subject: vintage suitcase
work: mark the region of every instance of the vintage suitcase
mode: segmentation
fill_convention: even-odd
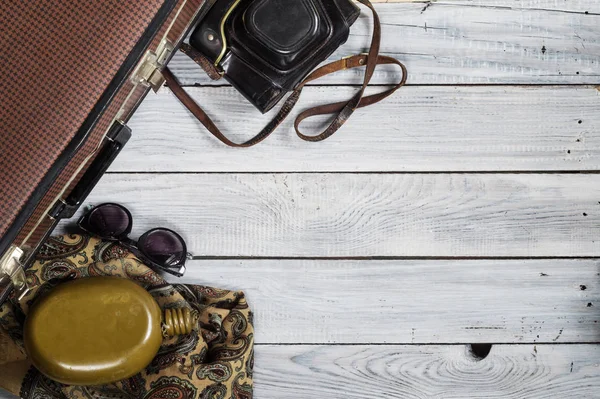
[[[21,295],[28,287],[24,271],[41,244],[61,219],[71,217],[129,138],[131,132],[125,124],[149,90],[159,88],[163,82],[159,70],[164,66],[199,16],[203,0],[144,0],[138,1],[104,0],[100,1],[47,0],[40,2],[0,1],[0,99],[0,305],[12,290]]]

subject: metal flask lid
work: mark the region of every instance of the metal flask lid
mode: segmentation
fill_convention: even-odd
[[[197,316],[187,308],[166,310],[164,315],[154,298],[144,289],[130,280],[114,277],[90,277],[61,284],[39,299],[30,310],[24,327],[24,344],[29,357],[35,367],[52,380],[69,385],[86,386],[108,384],[132,377],[147,367],[158,352],[164,338],[191,333],[197,324]]]

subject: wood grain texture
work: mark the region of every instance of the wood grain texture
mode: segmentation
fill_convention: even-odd
[[[134,233],[140,233],[158,225],[175,228],[184,234],[193,253],[204,256],[335,257],[377,256],[428,257],[498,256],[503,257],[600,256],[600,175],[556,174],[205,174],[112,174],[104,177],[88,200],[93,203],[116,201],[129,206],[135,216]]]
[[[593,86],[574,87],[550,86],[546,87],[406,87],[382,103],[357,112],[339,132],[328,140],[320,143],[307,143],[297,137],[293,128],[295,115],[308,107],[331,101],[350,98],[355,89],[335,87],[312,87],[305,90],[303,97],[295,112],[274,135],[256,147],[242,150],[228,148],[212,136],[178,101],[168,89],[147,97],[131,122],[133,137],[110,170],[123,172],[174,171],[199,172],[222,172],[371,171],[513,171],[600,170],[600,92]],[[232,88],[187,88],[188,92],[199,102],[232,139],[241,141],[256,134],[273,115],[262,116]],[[323,121],[317,120],[301,125],[305,131],[317,131]]]
[[[397,57],[408,65],[410,84],[519,83],[535,84],[548,83],[575,84],[597,84],[600,80],[600,36],[597,31],[600,24],[600,7],[596,0],[578,1],[569,6],[569,1],[544,0],[520,2],[496,1],[472,2],[459,0],[427,3],[393,3],[376,5],[382,20],[382,53]],[[369,46],[371,17],[365,10],[353,28],[348,42],[332,56],[331,61],[346,55],[364,52]],[[183,84],[214,84],[197,65],[182,54],[177,54],[170,65]],[[363,71],[354,70],[337,74],[332,77],[320,80],[317,84],[359,84]],[[391,67],[380,69],[374,76],[373,83],[385,84],[398,80],[399,71]]]
[[[449,1],[439,0],[434,0],[430,3],[437,4],[445,3],[454,4],[459,4],[472,7],[495,8],[509,8],[515,10],[530,10],[553,11],[569,13],[594,14],[600,14],[600,3],[596,1],[584,0],[520,0],[516,1],[510,0],[453,0]],[[373,2],[395,2],[399,0],[375,0]]]
[[[159,224],[182,232],[198,259],[190,261],[188,275],[179,281],[244,290],[256,314],[256,399],[487,398],[600,398],[600,345],[584,344],[600,342],[600,263],[598,259],[460,260],[433,257],[553,257],[600,256],[600,174],[464,174],[443,172],[600,171],[600,120],[600,2],[593,0],[453,0],[431,1],[377,0],[384,29],[382,51],[408,64],[410,85],[379,106],[360,112],[332,140],[316,145],[297,140],[288,121],[273,137],[259,147],[241,151],[222,147],[195,122],[167,89],[148,97],[132,122],[134,138],[90,198],[89,204],[115,200],[128,206],[135,216],[133,237]],[[205,87],[188,89],[233,139],[241,140],[261,128],[265,120],[230,87]],[[362,71],[347,71],[317,82],[321,86],[308,88],[298,109],[350,96],[353,88],[325,86],[361,83]],[[331,59],[366,50],[369,41],[370,17],[365,11],[354,28],[348,42]],[[170,66],[185,85],[214,85],[196,65],[178,53]],[[400,79],[395,68],[380,68],[372,82],[383,86]],[[466,343],[493,343],[486,358],[477,358]],[[313,172],[441,172],[432,174],[334,174]],[[492,86],[466,87],[459,84],[557,84],[574,86]],[[264,257],[268,259],[213,259],[209,257]],[[357,257],[353,259],[315,259],[311,258]],[[15,398],[0,391],[0,399]],[[315,131],[317,122],[306,126]]]
[[[426,261],[374,260],[296,260],[195,260],[188,263],[187,275],[179,281],[184,283],[206,285],[244,291],[255,314],[256,342],[262,344],[344,344],[385,343],[389,344],[472,343],[528,343],[600,342],[600,262],[596,260],[483,260],[453,261],[431,260]]]
[[[334,346],[289,346],[257,347],[256,358],[256,398],[264,399],[295,398],[361,399],[454,398],[512,398],[516,399],[573,398],[597,398],[600,381],[599,365],[600,347],[593,345],[546,346],[522,345],[493,346],[489,356],[480,362],[472,358],[464,346]]]
[[[474,359],[467,346],[256,346],[255,377],[255,399],[301,399],[314,398],[347,399],[478,398],[550,399],[558,398],[597,398],[600,381],[599,365],[600,347],[596,345],[494,345],[486,358],[482,360]],[[0,392],[0,399],[14,399],[12,395]]]

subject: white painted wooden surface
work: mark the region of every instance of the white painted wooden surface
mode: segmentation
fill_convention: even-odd
[[[541,399],[568,398],[599,398],[598,387],[600,383],[600,348],[595,345],[495,345],[486,359],[479,361],[470,356],[466,346],[360,346],[258,346],[256,354],[256,364],[263,365],[256,371],[256,398],[281,398],[304,399],[309,398],[354,399],[391,398],[395,399],[420,398],[483,398]]]
[[[486,359],[474,357],[468,345],[362,345],[338,346],[256,345],[255,397],[269,399],[289,398],[294,399],[318,398],[349,399],[395,398],[400,399],[425,398],[512,398],[516,399],[565,398],[597,398],[600,381],[599,345],[494,345]],[[11,399],[12,395],[0,393],[0,398]]]
[[[597,28],[600,24],[600,7],[597,0],[577,1],[554,0],[522,1],[451,1],[380,4],[383,33],[382,52],[396,56],[409,66],[409,84],[523,83],[528,84],[553,83],[597,83],[600,79],[600,39]],[[347,44],[330,58],[337,59],[341,56],[365,51],[368,47],[370,31],[370,18],[366,11],[355,25]],[[213,84],[196,66],[184,56],[177,56],[174,61],[174,73],[186,84]],[[360,81],[360,71],[349,71],[321,81],[325,83],[347,83],[353,75],[355,84]],[[383,68],[376,74],[374,83],[388,83],[398,77],[394,68]]]
[[[135,134],[128,146],[126,155],[117,159],[113,171],[134,172],[184,171],[189,172],[260,172],[387,171],[557,171],[600,170],[600,92],[595,86],[469,86],[411,86],[402,90],[385,102],[357,112],[345,126],[329,140],[318,144],[301,142],[293,128],[293,118],[285,122],[272,136],[259,146],[243,150],[226,148],[204,130],[203,126],[179,103],[168,89],[144,101],[131,124]],[[230,87],[224,88],[187,88],[190,93],[207,111],[230,137],[240,142],[257,133],[274,115],[263,116]],[[350,98],[355,88],[326,87],[306,88],[294,115],[307,108],[329,101]],[[303,123],[304,130],[315,131],[320,123]]]
[[[98,203],[117,200],[130,208],[135,216],[134,234],[139,234],[159,224],[182,231],[191,252],[198,256],[295,257],[370,257],[383,256],[406,257],[533,257],[600,256],[600,174],[344,174],[112,174],[104,177],[89,200]]]
[[[600,261],[596,260],[384,260],[262,260],[233,259],[229,260],[197,260],[190,262],[185,282],[238,289],[242,287],[255,310],[256,342],[262,344],[345,344],[385,343],[391,344],[490,343],[532,342],[537,343],[593,342],[599,341],[600,305]]]
[[[599,349],[600,163],[600,2],[593,0],[445,0],[377,5],[384,25],[383,52],[393,54],[409,65],[409,85],[383,104],[360,112],[331,140],[316,145],[297,140],[289,122],[262,146],[246,150],[226,149],[205,133],[167,90],[149,97],[131,122],[135,136],[88,202],[116,201],[130,206],[135,218],[134,235],[161,224],[181,231],[197,256],[183,281],[245,290],[257,317],[256,398],[533,398],[600,397]],[[234,138],[242,140],[266,121],[227,86],[187,88]],[[354,89],[342,85],[360,83],[359,71],[338,74],[306,89],[299,108],[349,95]],[[185,84],[212,85],[192,63],[177,55],[172,68]],[[359,20],[348,43],[334,58],[367,48],[369,25],[366,15]],[[489,356],[478,360],[469,351],[469,344],[493,343]],[[374,83],[388,84],[399,77],[392,69],[383,69],[375,75]]]
[[[473,7],[492,8],[501,7],[516,10],[529,10],[552,11],[569,13],[600,14],[600,3],[588,0],[498,0],[453,0],[452,4],[460,4]],[[402,2],[406,0],[375,0],[371,2]],[[434,0],[433,3],[448,3],[448,1],[440,1]]]

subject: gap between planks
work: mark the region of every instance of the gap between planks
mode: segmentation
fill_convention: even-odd
[[[333,172],[301,171],[271,172],[247,172],[235,171],[216,172],[206,172],[172,171],[167,172],[163,171],[134,171],[130,172],[110,171],[106,172],[107,175],[199,175],[197,176],[208,175],[235,174],[240,175],[263,175],[267,174],[278,175],[343,175],[351,173],[357,175],[396,175],[400,174],[405,175],[463,175],[467,174],[474,175],[550,175],[554,174],[577,175],[595,175],[600,174],[600,170],[583,170],[579,171],[567,170],[555,170],[533,171],[529,170],[517,171],[496,171],[492,170],[484,171],[479,170],[469,171],[443,171],[437,172],[433,171],[427,172],[414,171],[406,172],[374,172],[370,171],[354,172],[343,171]]]
[[[308,343],[298,343],[294,342],[288,343],[277,343],[269,342],[259,343],[255,342],[254,345],[259,346],[271,347],[278,346],[293,346],[297,347],[306,346],[317,347],[321,346],[326,347],[334,347],[338,346],[343,347],[363,347],[367,346],[372,347],[393,347],[397,346],[404,347],[415,346],[413,347],[436,346],[447,346],[464,347],[468,348],[473,345],[483,345],[496,346],[500,345],[523,346],[528,347],[532,345],[539,346],[551,346],[562,345],[566,346],[575,345],[600,345],[600,341],[596,342],[592,341],[562,342],[558,343],[554,342],[513,342],[509,343],[501,342],[440,342],[418,343],[395,343],[391,342],[381,343],[359,342],[353,343],[320,343],[316,342]]]

